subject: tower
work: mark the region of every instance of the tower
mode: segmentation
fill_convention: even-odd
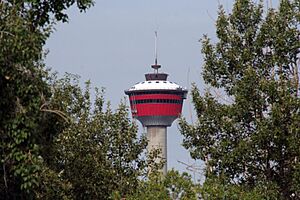
[[[154,70],[154,72],[145,74],[146,81],[139,82],[126,91],[125,89],[125,94],[129,96],[131,110],[133,118],[139,120],[143,126],[147,128],[148,151],[159,148],[161,151],[161,157],[166,161],[162,170],[165,175],[167,171],[167,127],[171,126],[173,121],[181,115],[183,100],[186,99],[187,90],[181,86],[173,82],[167,80],[168,74],[159,72],[160,65],[157,64],[157,55],[155,59],[155,64],[151,66]]]

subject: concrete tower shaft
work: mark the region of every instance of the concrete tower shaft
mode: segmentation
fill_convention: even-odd
[[[147,129],[147,134],[148,144],[147,148],[148,152],[150,152],[156,149],[160,149],[161,152],[160,153],[161,158],[164,159],[165,163],[162,169],[161,169],[164,175],[167,173],[167,127],[165,126],[148,126]],[[156,162],[160,162],[160,159],[157,159]]]

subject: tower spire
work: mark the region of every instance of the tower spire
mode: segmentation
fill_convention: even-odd
[[[156,70],[156,73],[158,73],[158,69],[162,66],[158,64],[158,60],[157,45],[157,40],[158,36],[157,31],[153,32],[155,33],[155,53],[154,51],[155,55],[155,61],[154,65],[150,66],[155,70]]]
[[[157,65],[157,31],[155,31],[155,65]]]

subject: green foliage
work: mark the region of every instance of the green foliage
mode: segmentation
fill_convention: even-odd
[[[138,181],[138,177],[142,175],[146,169],[146,161],[141,156],[146,147],[147,143],[145,137],[138,138],[137,133],[137,127],[129,121],[128,112],[128,108],[123,104],[120,105],[116,112],[112,111],[109,106],[104,109],[104,101],[102,93],[97,91],[94,104],[91,104],[90,85],[88,81],[84,92],[78,85],[78,81],[76,77],[69,75],[66,78],[59,80],[53,84],[54,91],[53,96],[53,100],[61,104],[61,108],[65,107],[65,113],[69,122],[68,126],[56,137],[54,149],[56,168],[62,178],[71,184],[71,193],[73,199],[97,199],[99,198],[106,199],[111,195],[113,191],[118,191],[123,195],[129,194],[136,190],[136,186]]]
[[[133,200],[141,199],[152,200],[167,200],[172,199],[191,200],[196,199],[199,191],[198,185],[194,184],[191,179],[191,176],[186,173],[179,174],[179,172],[172,169],[167,174],[164,178],[160,173],[154,173],[150,174],[149,179],[140,181],[137,190],[137,192],[130,196],[127,196],[126,199]],[[120,196],[115,196],[114,200],[115,199],[119,199]]]
[[[2,3],[8,5],[17,9],[16,11],[21,14],[23,18],[30,22],[32,26],[37,27],[43,27],[55,21],[59,21],[66,22],[68,21],[68,15],[66,14],[66,10],[75,4],[78,9],[81,12],[85,11],[89,8],[94,4],[92,0],[56,0],[46,1],[26,0],[22,0],[18,1],[14,0],[3,0]]]
[[[72,186],[71,183],[66,180],[64,180],[60,173],[58,173],[42,163],[41,162],[42,168],[42,170],[40,171],[38,179],[41,180],[39,184],[39,187],[34,190],[34,194],[36,199],[62,199],[66,200],[68,199],[72,199],[72,195],[71,190]]]
[[[1,139],[0,143],[1,153],[1,179],[0,183],[1,193],[5,195],[9,194],[18,196],[21,191],[29,192],[32,188],[37,187],[39,181],[37,172],[40,170],[38,153],[39,149],[38,145],[39,131],[39,124],[42,114],[40,110],[43,95],[47,96],[49,91],[46,84],[43,80],[45,74],[40,63],[42,56],[42,49],[46,36],[39,31],[30,27],[30,23],[27,23],[17,12],[16,8],[10,6],[2,2],[0,4],[0,47],[0,94],[1,98],[0,107],[0,135]]]
[[[88,81],[84,92],[79,85],[79,77],[68,74],[63,79],[59,79],[54,75],[50,76],[43,63],[43,47],[53,28],[52,22],[60,21],[64,22],[69,18],[65,13],[67,8],[76,3],[80,11],[84,11],[92,5],[92,0],[74,0],[34,1],[30,0],[20,1],[0,0],[0,94],[1,98],[0,105],[0,188],[1,198],[8,199],[108,199],[115,190],[123,196],[135,193],[139,182],[138,178],[146,175],[149,171],[149,166],[153,169],[158,166],[153,162],[158,152],[154,152],[148,159],[142,158],[142,154],[146,147],[146,137],[137,137],[137,127],[131,123],[127,115],[128,110],[123,102],[116,111],[112,111],[109,106],[104,106],[103,91],[96,90],[95,100],[92,104],[90,86]]]
[[[206,180],[203,187],[203,196],[207,199],[249,199],[252,195],[260,199],[296,199],[300,197],[299,182],[300,130],[299,67],[299,49],[300,45],[299,36],[300,6],[298,1],[282,0],[278,10],[271,9],[264,13],[262,3],[256,4],[249,0],[236,0],[231,14],[226,14],[221,6],[216,24],[218,41],[214,45],[206,35],[202,40],[202,53],[204,53],[204,62],[203,76],[206,83],[217,89],[226,96],[222,99],[215,98],[209,89],[203,96],[197,87],[193,87],[192,94],[194,106],[197,113],[198,121],[196,125],[189,125],[184,119],[180,123],[181,131],[185,138],[184,145],[190,151],[192,158],[203,159],[206,163]],[[223,99],[232,99],[229,102]]]
[[[164,180],[164,184],[168,191],[172,199],[191,200],[196,200],[197,198],[198,186],[193,183],[190,175],[185,172],[181,174],[179,174],[179,172],[172,169],[171,171],[168,171],[168,173]]]
[[[42,2],[38,1],[13,1],[5,0],[0,2],[0,94],[1,98],[0,105],[0,149],[1,153],[0,162],[0,189],[1,197],[17,199],[22,198],[33,198],[35,195],[34,191],[40,187],[43,180],[40,179],[41,172],[46,169],[43,161],[47,161],[46,150],[50,148],[53,137],[59,132],[49,128],[54,126],[61,121],[58,116],[54,116],[42,108],[50,98],[51,92],[46,80],[48,76],[43,64],[43,46],[51,31],[50,22],[53,20],[61,21],[59,17],[50,17],[57,13],[62,12],[74,3],[74,1],[63,1],[65,6],[61,7],[61,1]],[[90,1],[81,1],[80,9],[84,9],[91,5]]]
[[[211,177],[205,181],[203,185],[200,189],[200,193],[203,199],[219,200],[220,199],[240,200],[241,199],[246,200],[250,200],[273,199],[278,199],[278,188],[274,185],[271,183],[258,183],[253,187],[242,186],[228,183],[222,176],[218,176],[220,177]]]

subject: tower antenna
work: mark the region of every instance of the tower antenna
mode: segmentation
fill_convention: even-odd
[[[155,71],[156,69],[156,73],[158,73],[158,69],[161,67],[158,63],[158,59],[157,46],[157,37],[158,39],[157,34],[158,36],[157,31],[153,32],[155,33],[155,61],[154,65],[151,66]]]
[[[155,31],[155,65],[157,65],[157,31]]]

